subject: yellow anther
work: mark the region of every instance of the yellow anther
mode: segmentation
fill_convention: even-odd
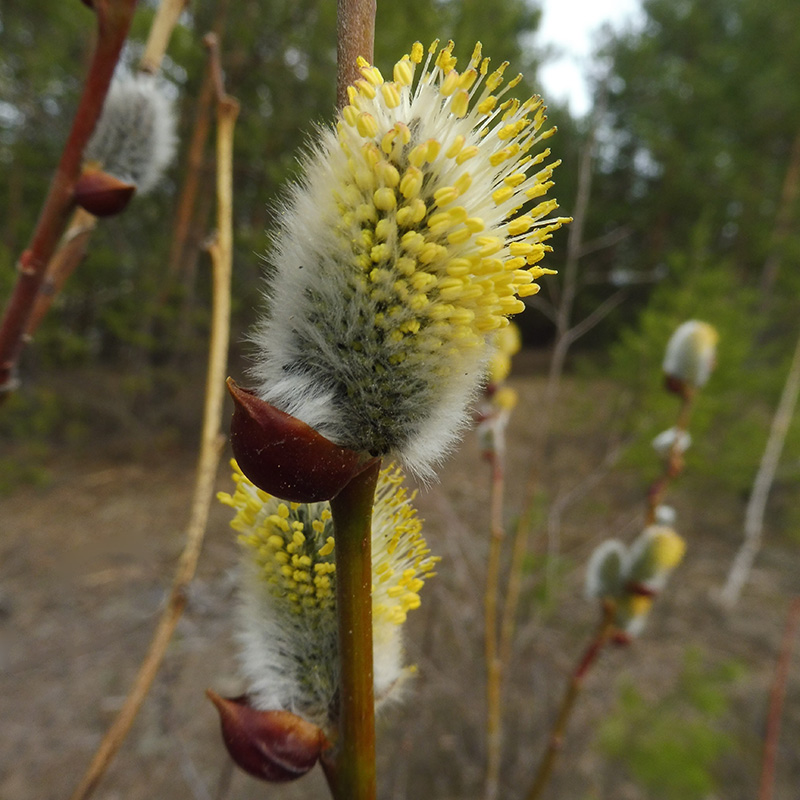
[[[421,292],[431,287],[437,280],[434,276],[429,273],[418,271],[409,277],[409,282],[416,291]]]
[[[400,176],[396,167],[388,161],[382,160],[377,163],[375,167],[376,174],[385,185],[391,188],[396,187],[400,181]]]
[[[447,238],[448,242],[453,245],[461,244],[469,240],[473,234],[468,228],[464,227],[449,234]]]
[[[446,271],[449,276],[454,277],[462,277],[468,275],[471,271],[471,262],[467,259],[458,258],[449,260],[446,266]]]
[[[476,156],[479,152],[479,147],[474,145],[467,147],[456,157],[456,163],[460,165],[464,163],[468,160]]]
[[[355,210],[355,217],[356,221],[362,224],[368,222],[373,223],[377,221],[378,217],[375,207],[372,203],[360,203]]]
[[[533,219],[529,216],[526,215],[518,217],[510,222],[508,225],[508,231],[509,235],[514,236],[520,235],[525,233],[530,229],[533,224]]]
[[[475,46],[471,57],[470,62],[471,67],[476,67],[480,63],[482,51],[482,46],[481,42],[477,42]]]
[[[446,76],[439,88],[440,94],[446,97],[454,93],[458,87],[460,75],[456,70],[451,70]]]
[[[371,100],[375,98],[377,93],[375,86],[366,80],[360,79],[355,81],[354,85],[359,91],[361,95]]]
[[[451,144],[445,152],[445,156],[448,158],[453,158],[457,156],[463,147],[466,140],[463,135],[459,134],[455,138]]]
[[[470,217],[463,222],[469,230],[473,233],[478,233],[485,229],[485,224],[483,218],[474,217]]]
[[[387,244],[383,243],[375,246],[371,249],[370,254],[371,261],[375,263],[380,263],[388,260],[391,255],[391,250]]]
[[[492,200],[498,205],[500,205],[512,197],[515,191],[513,187],[505,186],[492,192]]]
[[[425,239],[423,235],[417,232],[410,231],[403,235],[400,240],[402,249],[413,255],[419,252],[425,244]]]
[[[411,165],[418,168],[423,166],[426,160],[428,151],[427,147],[427,143],[421,143],[413,148],[408,155],[408,159]]]
[[[462,74],[459,80],[459,88],[469,91],[477,79],[478,75],[477,71],[472,66]]]
[[[454,186],[459,195],[464,194],[470,187],[472,183],[472,178],[471,174],[465,172],[455,181]]]
[[[443,207],[455,201],[459,196],[458,190],[453,187],[443,187],[434,191],[434,199],[437,206]]]
[[[382,211],[390,211],[396,207],[396,196],[393,189],[387,187],[383,187],[373,192],[373,201],[376,208]]]
[[[451,111],[455,116],[460,118],[465,116],[469,109],[469,92],[465,89],[458,89],[453,96],[451,103]],[[452,72],[451,75],[456,73]]]
[[[401,144],[406,145],[410,142],[411,138],[411,132],[409,127],[405,123],[401,122],[396,122],[394,128],[398,133],[399,140]]]
[[[428,242],[419,253],[418,258],[419,262],[427,265],[446,256],[448,250],[444,246],[430,242]]]
[[[513,242],[509,244],[509,251],[512,256],[525,256],[531,254],[534,250],[536,245],[526,242]]]
[[[405,57],[394,65],[393,74],[394,81],[404,86],[410,86],[413,80],[414,69],[412,65],[412,61],[407,57]]]
[[[430,54],[434,54],[438,48],[440,40],[440,39],[437,38],[432,42],[428,49],[428,53]]]
[[[497,97],[493,95],[489,95],[477,105],[477,109],[480,114],[487,115],[491,113],[495,106],[497,102]]]
[[[358,115],[356,123],[356,127],[360,135],[366,138],[371,138],[375,137],[378,131],[377,124],[373,116],[365,112],[363,112]]]
[[[400,105],[401,100],[401,96],[398,84],[394,82],[381,84],[381,93],[385,103],[388,108],[395,108]]]
[[[405,172],[400,182],[400,192],[407,200],[417,196],[421,189],[424,177],[422,171],[417,166],[410,166]]]
[[[525,181],[526,177],[524,173],[519,172],[506,176],[504,179],[504,183],[509,186],[516,187]]]
[[[505,61],[486,79],[486,85],[489,91],[493,91],[501,85],[503,81],[503,74],[510,62]]]
[[[422,58],[424,54],[424,48],[420,42],[415,42],[411,50],[410,59],[413,63],[418,64],[422,61]],[[436,46],[438,46],[438,40],[436,40]]]

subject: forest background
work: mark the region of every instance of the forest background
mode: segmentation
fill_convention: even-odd
[[[522,783],[542,742],[563,678],[592,619],[579,591],[584,558],[601,536],[635,532],[638,499],[659,470],[648,443],[674,420],[674,400],[661,389],[659,369],[664,343],[677,324],[693,317],[712,323],[720,333],[718,368],[695,410],[687,472],[677,491],[678,527],[694,548],[668,619],[632,654],[613,654],[576,726],[571,769],[555,777],[552,797],[753,797],[768,691],[789,596],[799,594],[800,424],[790,426],[768,505],[765,549],[736,613],[722,613],[713,601],[740,541],[743,515],[797,343],[800,287],[800,16],[794,0],[645,0],[642,25],[599,40],[593,109],[583,118],[550,103],[549,117],[558,127],[556,189],[563,213],[576,215],[578,233],[557,232],[549,266],[560,270],[520,319],[525,345],[512,377],[522,397],[511,428],[509,518],[522,515],[530,452],[542,452],[533,539],[516,657],[525,674],[509,691],[522,698],[535,685],[533,712],[511,715],[505,780]],[[192,3],[175,32],[162,70],[178,101],[181,144],[177,161],[160,189],[98,227],[89,252],[23,356],[21,389],[0,411],[0,621],[5,641],[0,662],[9,744],[0,765],[0,799],[44,797],[29,780],[36,773],[55,798],[75,779],[135,667],[134,644],[144,642],[175,552],[202,407],[210,294],[205,242],[213,226],[213,144],[207,128],[212,99],[201,36],[214,29],[221,39],[226,85],[241,103],[234,153],[234,264],[231,375],[245,375],[248,331],[261,300],[263,263],[280,188],[297,173],[297,155],[316,125],[330,121],[335,97],[335,4],[305,0]],[[425,720],[415,719],[413,698],[393,735],[403,758],[383,754],[387,785],[395,796],[479,796],[482,720],[462,695],[482,696],[479,656],[447,674],[445,654],[459,618],[480,650],[479,610],[486,533],[476,445],[469,440],[438,487],[421,502],[432,529],[462,527],[474,546],[448,545],[461,583],[442,587],[414,652],[421,665]],[[91,24],[81,4],[10,0],[0,10],[0,299],[11,294],[17,259],[30,235],[74,110],[91,49]],[[225,643],[230,587],[223,576],[234,560],[223,513],[217,515],[194,603],[151,706],[102,796],[138,797],[126,789],[143,760],[154,769],[145,796],[216,797],[241,780],[238,797],[258,796],[245,777],[227,774],[198,690],[233,671]],[[540,17],[534,2],[378,2],[375,62],[386,68],[417,39],[453,38],[463,60],[479,38],[486,53],[522,72],[531,93],[546,55],[530,45]],[[153,16],[153,5],[142,2],[122,61],[133,67]],[[800,683],[796,663],[785,707],[785,743],[800,736]],[[788,800],[800,780],[800,755],[785,745],[778,778]],[[64,567],[60,548],[87,548]],[[426,753],[418,729],[436,731]],[[209,657],[215,668],[198,676],[197,666]],[[454,703],[461,713],[443,727]]]

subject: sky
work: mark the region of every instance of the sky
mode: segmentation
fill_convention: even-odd
[[[567,100],[572,114],[581,117],[590,109],[590,102],[587,83],[585,77],[590,72],[593,35],[603,23],[607,22],[618,30],[638,21],[640,14],[640,0],[539,0],[543,12],[541,24],[535,40],[539,46],[551,45],[563,54],[545,65],[539,72],[542,96],[551,102]]]

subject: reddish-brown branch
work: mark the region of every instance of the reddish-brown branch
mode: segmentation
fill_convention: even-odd
[[[672,480],[682,472],[684,464],[682,444],[681,440],[688,428],[695,396],[694,390],[687,386],[684,390],[682,397],[682,401],[675,427],[675,438],[667,455],[665,469],[661,476],[655,480],[648,491],[647,504],[646,525],[653,525],[656,520],[657,508],[661,503]]]
[[[127,37],[137,0],[94,0],[98,26],[97,44],[74,120],[36,226],[28,246],[19,258],[17,282],[5,310],[0,328],[0,403],[15,386],[14,370],[24,343],[24,335],[47,265],[57,246],[74,206],[74,186],[81,172],[83,153],[99,116],[123,45]]]
[[[338,0],[337,33],[337,108],[342,109],[347,103],[347,87],[360,77],[357,65],[359,55],[372,63],[374,56],[374,35],[376,8],[376,0]]]
[[[763,755],[762,770],[758,796],[758,800],[771,800],[772,797],[782,712],[794,641],[800,624],[800,596],[793,599],[788,613],[780,652],[770,695],[770,701]]]
[[[613,622],[615,614],[613,605],[607,603],[604,608],[603,618],[597,631],[574,670],[570,681],[564,694],[558,716],[551,732],[548,747],[541,761],[533,784],[527,796],[527,800],[538,800],[550,778],[557,757],[562,747],[567,725],[576,700],[582,689],[587,674],[596,661],[598,656],[613,634],[614,628]]]

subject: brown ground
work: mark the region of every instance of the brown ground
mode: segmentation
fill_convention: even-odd
[[[0,800],[67,799],[125,693],[148,642],[180,549],[193,478],[193,455],[158,451],[129,462],[78,459],[65,452],[51,463],[52,479],[45,489],[21,488],[0,504]],[[688,646],[700,647],[708,669],[735,658],[746,672],[726,690],[731,707],[720,723],[734,738],[734,748],[719,762],[719,798],[743,800],[755,797],[768,694],[789,597],[800,593],[800,552],[785,539],[769,538],[736,614],[724,615],[713,602],[740,538],[742,498],[693,496],[685,489],[670,496],[691,546],[687,559],[654,612],[643,638],[630,648],[608,650],[590,676],[571,724],[557,775],[545,797],[555,800],[649,800],[652,796],[617,763],[609,763],[598,744],[597,725],[616,705],[620,685],[627,681],[649,700],[667,696],[676,683]],[[408,649],[421,674],[404,707],[386,714],[379,743],[382,798],[477,798],[480,794],[483,754],[482,594],[485,566],[488,481],[472,435],[449,463],[438,486],[422,493],[418,501],[432,548],[444,558],[438,576],[425,590],[422,609],[411,616]],[[236,544],[228,525],[229,509],[214,504],[205,548],[188,607],[152,692],[130,736],[95,795],[98,800],[203,800],[326,797],[317,771],[292,786],[266,787],[231,769],[220,742],[215,713],[202,692],[209,685],[225,695],[239,692],[229,627],[235,578]],[[641,521],[642,477],[615,469],[597,476],[590,491],[564,509],[559,548],[568,566],[551,604],[538,603],[541,569],[528,571],[508,694],[508,732],[502,798],[523,798],[567,674],[595,625],[597,610],[581,598],[582,567],[593,546],[608,534],[632,539]],[[593,412],[561,420],[557,448],[544,471],[551,500],[595,473],[609,446],[605,432],[611,394],[607,389],[592,397]],[[509,519],[520,511],[542,387],[528,378],[516,383],[523,396],[509,435]],[[798,800],[800,790],[800,653],[796,653],[790,676],[779,755],[776,800]],[[229,489],[228,469],[221,468],[217,488]],[[540,554],[545,547],[542,528],[531,545]]]

